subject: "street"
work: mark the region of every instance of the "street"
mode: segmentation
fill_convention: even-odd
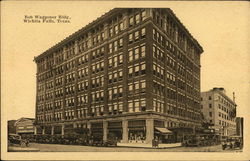
[[[31,143],[29,148],[32,149],[37,149],[41,152],[238,152],[241,150],[232,150],[226,149],[228,150],[222,150],[221,145],[202,147],[185,147],[165,148],[160,148],[156,149],[150,148],[127,147],[100,147],[90,146],[70,145],[50,144],[45,144]],[[10,148],[10,151],[14,151],[13,149],[11,150]],[[20,150],[15,150],[18,151],[22,151]],[[23,148],[18,148],[21,149]]]

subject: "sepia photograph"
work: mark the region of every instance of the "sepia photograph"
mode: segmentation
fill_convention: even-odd
[[[205,160],[250,160],[249,149],[249,132],[250,64],[250,4],[246,1],[235,2],[229,1],[114,1],[1,1],[1,159],[6,160],[108,160],[174,160],[178,159]]]

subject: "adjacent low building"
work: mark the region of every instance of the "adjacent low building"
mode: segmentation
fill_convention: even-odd
[[[227,96],[224,88],[214,88],[210,90],[205,92],[201,92],[201,99],[202,99],[201,103],[202,111],[204,118],[207,122],[212,124],[214,125],[213,127],[217,133],[218,133],[222,136],[229,136],[236,135],[236,106],[237,106],[235,102]]]
[[[193,133],[194,129],[201,129],[200,90],[200,55],[204,50],[169,8],[115,8],[73,34],[35,58],[35,62],[37,66],[36,82],[37,86],[36,97],[36,134],[65,134],[74,132],[77,128],[89,130],[93,134],[101,134],[105,141],[109,133],[115,134],[117,138],[123,142],[130,142],[151,143],[153,138],[157,136],[162,140],[169,141],[180,141],[184,133]]]
[[[33,118],[23,118],[25,117],[18,119],[15,123],[16,130],[16,134],[22,135],[25,134],[34,134],[34,123],[35,119]]]
[[[9,120],[8,123],[8,134],[15,134],[16,132],[15,122],[18,120]]]

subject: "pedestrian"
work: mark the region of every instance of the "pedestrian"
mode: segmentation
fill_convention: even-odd
[[[155,148],[155,139],[152,139],[152,147]]]
[[[155,143],[155,147],[158,148],[159,148],[158,143],[159,145],[159,141],[157,137],[156,136]]]

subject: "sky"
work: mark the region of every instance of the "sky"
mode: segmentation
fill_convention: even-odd
[[[236,102],[238,106],[237,113],[238,116],[246,116],[246,110],[249,110],[250,105],[249,101],[250,95],[250,30],[250,3],[242,1],[237,3],[232,1],[214,2],[209,1],[201,2],[197,1],[189,2],[162,2],[128,2],[100,1],[96,2],[90,1],[65,1],[61,2],[51,1],[31,1],[27,2],[9,1],[2,1],[1,6],[1,87],[1,118],[4,120],[18,119],[22,117],[35,117],[36,67],[34,58],[63,39],[115,7],[166,7],[171,8],[176,15],[186,27],[196,40],[200,43],[204,50],[201,57],[201,91],[206,91],[216,87],[224,87],[228,96],[232,98],[232,92],[236,93]],[[49,16],[66,15],[70,17],[71,23],[24,23],[23,20],[26,14],[28,16],[32,15]]]

